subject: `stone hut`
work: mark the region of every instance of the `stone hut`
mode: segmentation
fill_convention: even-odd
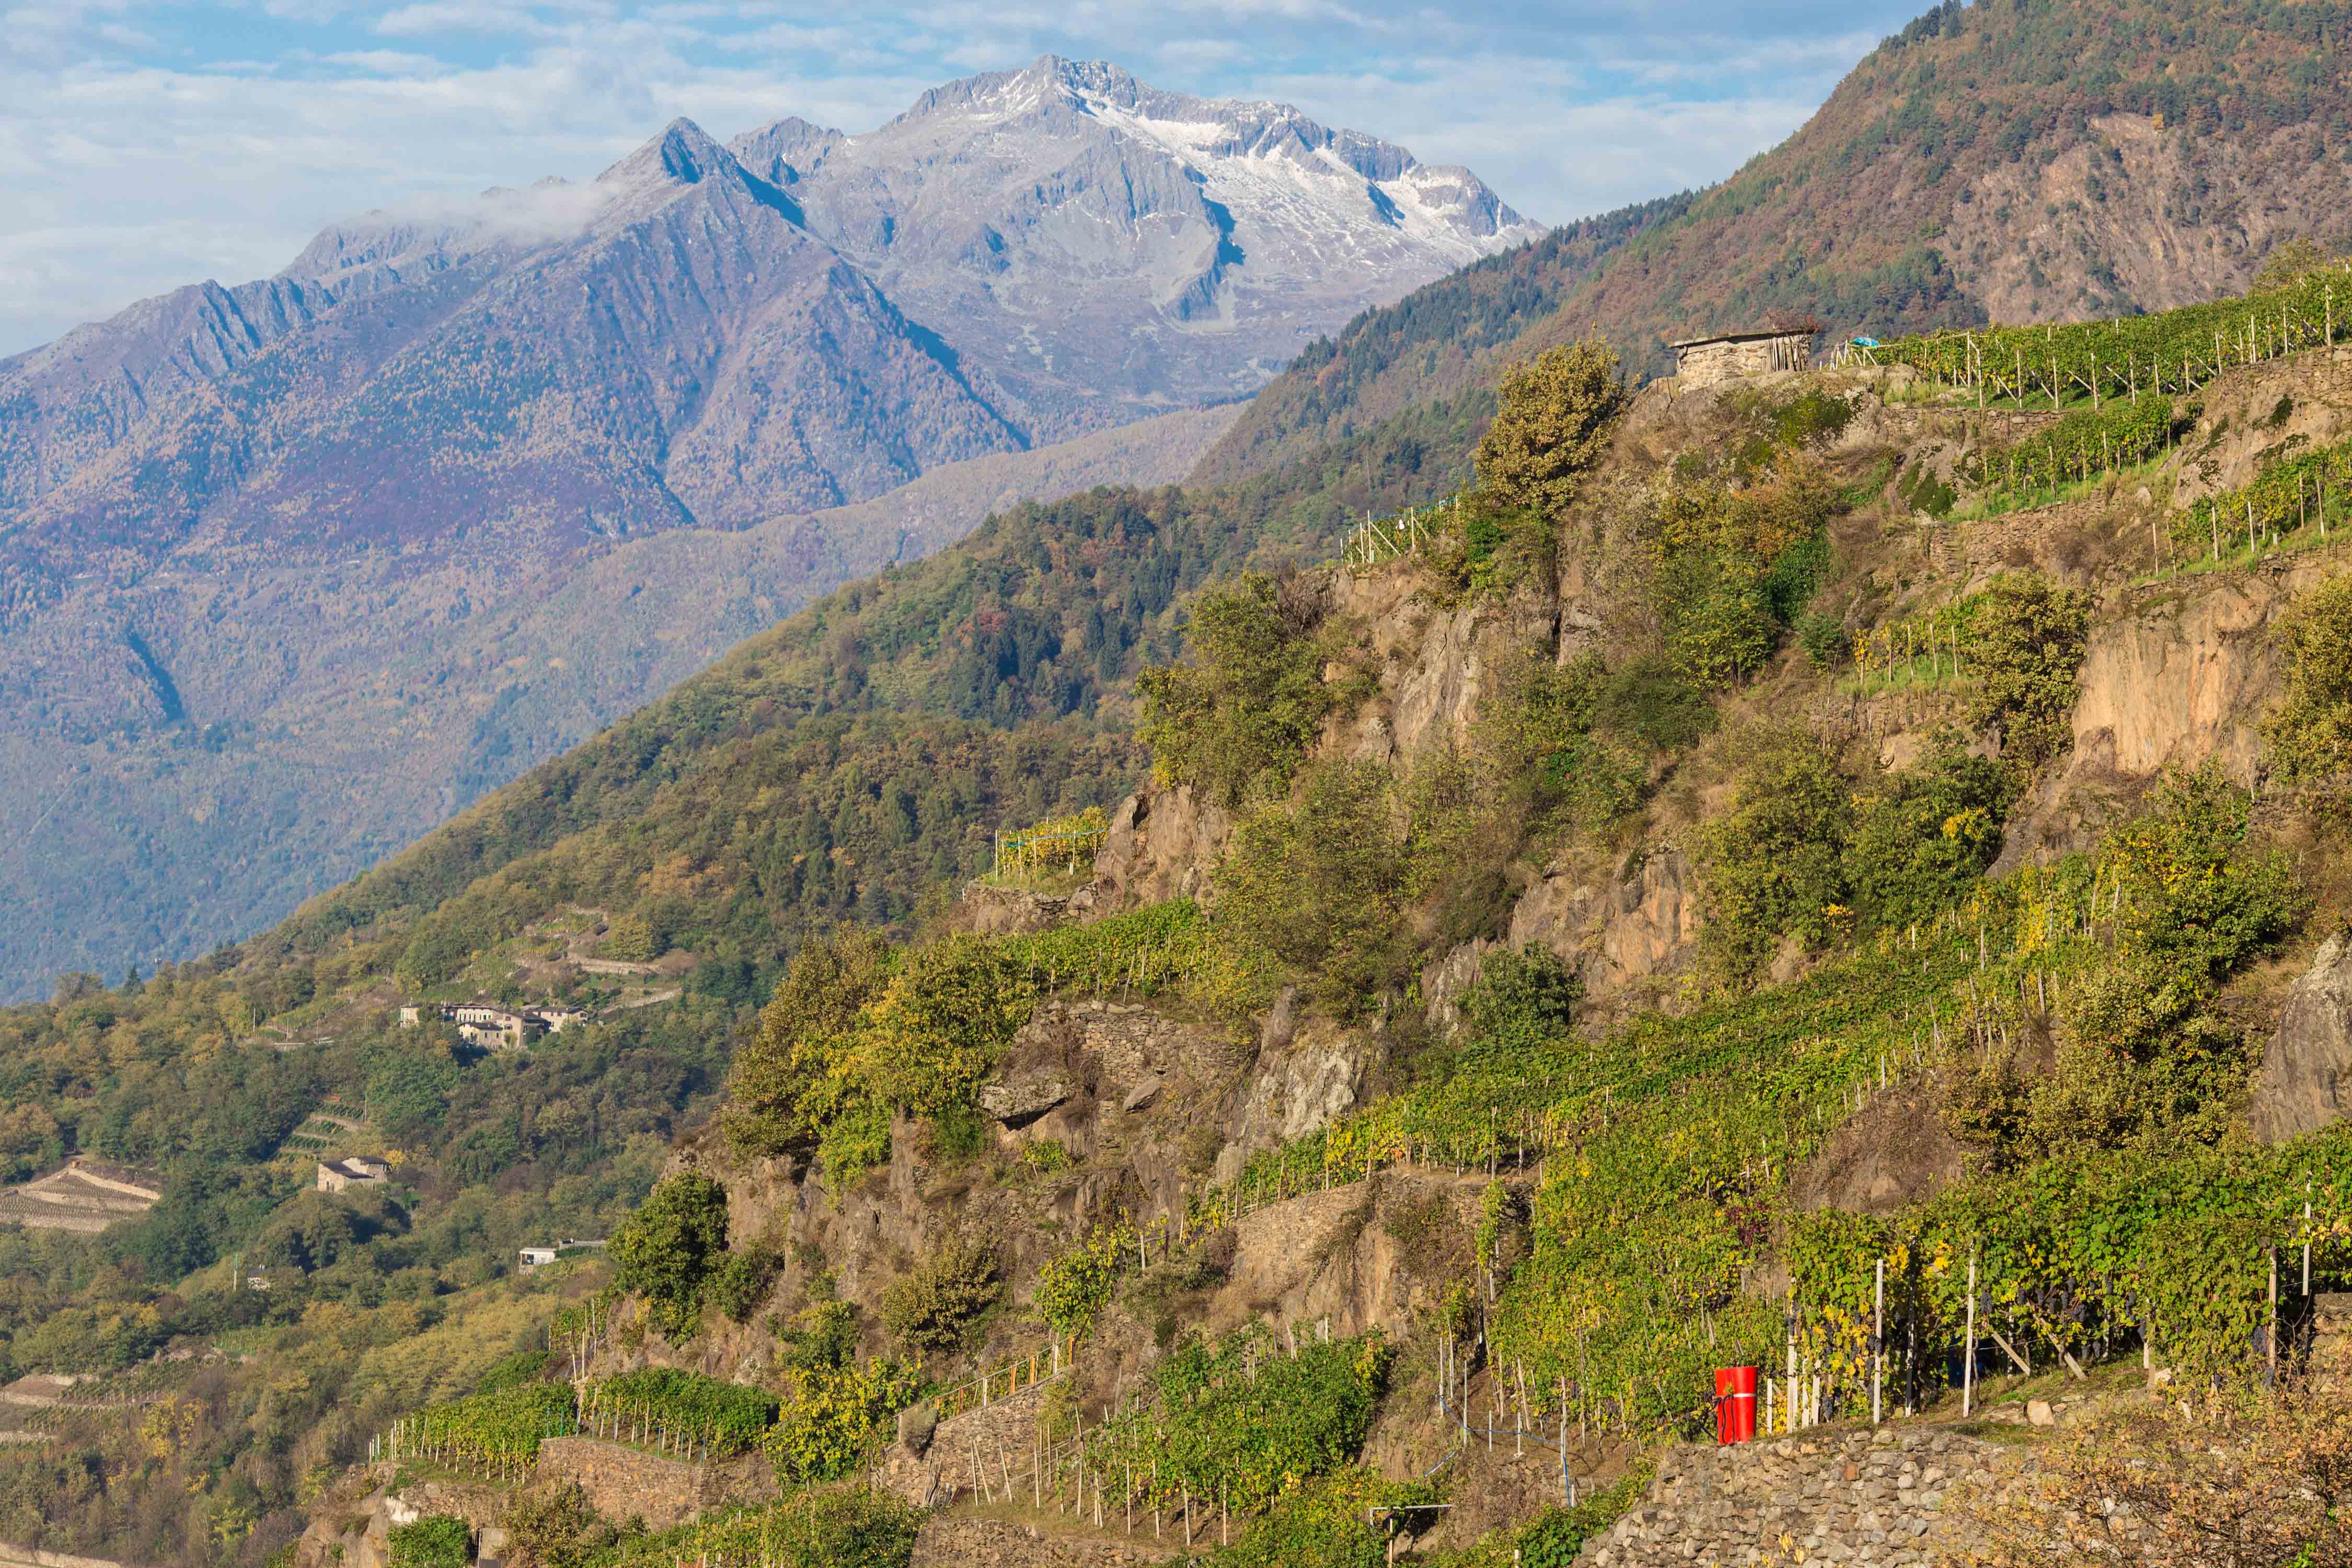
[[[1720,335],[1670,343],[1675,354],[1677,377],[1686,388],[1712,386],[1740,377],[1808,369],[1811,365],[1811,333],[1801,331],[1765,331]]]
[[[387,1162],[373,1156],[353,1156],[317,1164],[316,1190],[327,1192],[343,1192],[354,1185],[387,1181],[390,1168]]]

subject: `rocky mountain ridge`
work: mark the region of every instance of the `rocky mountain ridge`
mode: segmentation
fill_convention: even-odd
[[[289,908],[841,582],[959,538],[993,507],[1075,487],[1172,479],[1294,345],[1415,284],[1535,232],[1465,171],[1426,170],[1402,149],[1268,105],[1225,105],[1156,92],[1113,68],[1052,61],[941,89],[881,132],[853,138],[785,120],[725,147],[681,120],[584,185],[552,180],[429,211],[374,215],[326,229],[277,278],[181,289],[0,364],[0,690],[22,694],[0,721],[0,819],[16,825],[0,881],[37,920],[0,946],[0,987],[42,989],[58,970],[183,956]],[[725,559],[739,562],[708,625],[646,627],[646,587],[666,595]],[[1229,126],[1196,148],[1168,140],[1183,126]]]

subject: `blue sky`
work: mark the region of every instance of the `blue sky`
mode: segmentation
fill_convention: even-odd
[[[1633,6],[1340,0],[956,0],[875,5],[688,0],[651,4],[435,0],[389,6],[330,0],[64,0],[0,3],[0,355],[186,281],[263,277],[286,264],[316,229],[341,216],[558,175],[586,178],[681,113],[720,138],[789,113],[856,132],[887,121],[929,86],[982,70],[1016,68],[1045,53],[1111,60],[1171,90],[1288,100],[1322,121],[1399,141],[1427,162],[1467,163],[1530,217],[1558,222],[1720,177],[1794,130],[1858,58],[1927,1],[1683,0]]]

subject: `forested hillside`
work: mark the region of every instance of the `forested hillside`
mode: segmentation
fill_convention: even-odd
[[[1948,0],[1864,58],[1800,132],[1716,187],[1575,225],[1537,247],[1485,263],[1354,321],[1333,343],[1313,348],[1262,395],[1200,466],[1199,478],[1234,479],[1411,403],[1458,397],[1492,380],[1502,361],[1600,327],[1639,370],[1664,374],[1669,341],[1791,321],[1812,322],[1827,345],[1856,332],[1878,337],[1979,322],[2063,321],[2165,309],[2242,289],[2270,246],[2302,234],[2341,241],[2352,226],[2335,194],[2352,164],[2352,81],[2340,68],[2347,7],[2273,0],[2203,0],[2186,5],[2139,0]],[[1457,342],[1430,342],[1435,322],[1467,328]]]

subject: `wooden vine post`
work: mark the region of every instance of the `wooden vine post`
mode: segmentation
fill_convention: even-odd
[[[1872,1419],[1874,1426],[1883,1423],[1883,1385],[1885,1358],[1884,1312],[1885,1283],[1885,1260],[1883,1257],[1874,1265],[1873,1350]]]
[[[1978,1257],[1976,1249],[1972,1247],[1969,1260],[1966,1315],[1962,1417],[1967,1418],[1972,1410],[1976,1367],[1976,1329]]]

